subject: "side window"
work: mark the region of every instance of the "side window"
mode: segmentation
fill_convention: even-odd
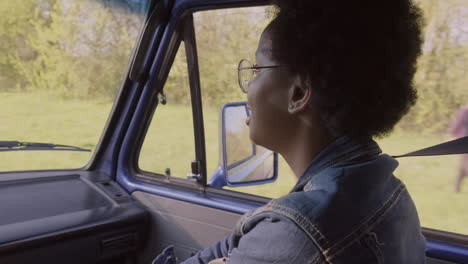
[[[181,43],[165,84],[164,90],[167,100],[165,105],[160,103],[156,110],[144,140],[138,161],[138,165],[141,170],[175,177],[186,178],[188,173],[191,171],[190,165],[195,156],[194,134],[189,84],[187,63],[184,44]]]
[[[240,60],[245,59],[254,62],[257,45],[261,33],[270,20],[269,7],[249,7],[198,12],[194,14],[194,23],[196,36],[201,89],[202,95],[205,132],[207,167],[208,179],[217,168],[219,161],[219,119],[221,106],[226,103],[247,100],[246,94],[241,92],[237,79],[237,68]],[[286,163],[280,157],[278,179],[275,183],[254,186],[230,188],[235,191],[273,198],[287,194],[293,186],[296,180]]]
[[[419,1],[424,12],[426,21],[425,36],[425,43],[423,47],[423,53],[418,62],[418,69],[414,81],[419,97],[417,102],[408,115],[403,118],[390,136],[378,141],[384,152],[394,155],[402,154],[440,143],[452,139],[468,135],[468,95],[466,71],[466,65],[468,61],[468,34],[466,30],[468,9],[467,1],[449,1]],[[416,204],[420,218],[422,226],[429,228],[464,234],[468,235],[466,204],[468,197],[468,155],[454,155],[450,156],[418,157],[399,159],[399,165],[394,174],[405,183]]]

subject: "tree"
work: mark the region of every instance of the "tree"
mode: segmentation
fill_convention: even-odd
[[[418,71],[415,77],[415,83],[419,96],[418,102],[412,111],[403,121],[401,125],[407,129],[418,129],[422,128],[434,132],[446,132],[453,115],[459,107],[468,103],[468,83],[466,62],[468,58],[468,32],[464,31],[468,23],[468,6],[461,0],[427,0],[421,2],[426,18],[425,42],[422,55],[418,63]]]
[[[27,42],[27,37],[31,32],[31,15],[37,7],[36,0],[23,0],[20,5],[13,1],[3,1],[0,5],[0,91],[11,90],[16,89],[17,83],[24,84],[24,80],[21,80],[21,76],[15,69],[13,65],[14,63],[9,56],[13,50],[17,50],[17,55],[22,59],[28,60],[35,55],[33,50],[28,47]]]
[[[216,108],[220,107],[223,103],[237,101],[243,101],[246,97],[240,91],[237,79],[237,70],[238,62],[242,59],[248,59],[255,64],[255,53],[261,33],[269,21],[267,9],[263,7],[255,8],[244,8],[210,11],[196,14],[195,21],[201,80],[204,102]]]
[[[50,0],[47,4],[37,1],[33,1],[27,17],[29,30],[21,35],[28,49],[32,51],[33,56],[25,57],[20,48],[8,57],[9,66],[20,76],[25,80],[25,88],[32,90],[40,90],[64,97],[78,97],[83,98],[101,96],[111,99],[119,85],[125,73],[126,65],[130,58],[130,54],[143,19],[143,14],[134,12],[124,5],[104,1],[84,0],[80,1],[58,0]],[[17,26],[16,30],[21,32],[22,28]]]

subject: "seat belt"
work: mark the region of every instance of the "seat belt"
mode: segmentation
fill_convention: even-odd
[[[407,157],[426,156],[450,155],[459,154],[468,154],[468,136],[460,138],[429,147],[402,155],[391,156],[397,158]]]

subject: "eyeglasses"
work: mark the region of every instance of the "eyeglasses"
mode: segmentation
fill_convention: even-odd
[[[249,92],[248,91],[248,87],[252,80],[256,78],[257,73],[259,73],[260,69],[271,68],[275,68],[280,67],[279,65],[267,66],[258,66],[255,64],[252,65],[248,60],[244,59],[243,59],[239,62],[238,69],[238,80],[241,90],[245,93]]]

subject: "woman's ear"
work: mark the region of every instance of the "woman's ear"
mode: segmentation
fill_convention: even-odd
[[[310,83],[302,80],[299,76],[294,78],[289,89],[288,97],[288,113],[294,114],[302,112],[307,110],[312,94],[312,89]]]

